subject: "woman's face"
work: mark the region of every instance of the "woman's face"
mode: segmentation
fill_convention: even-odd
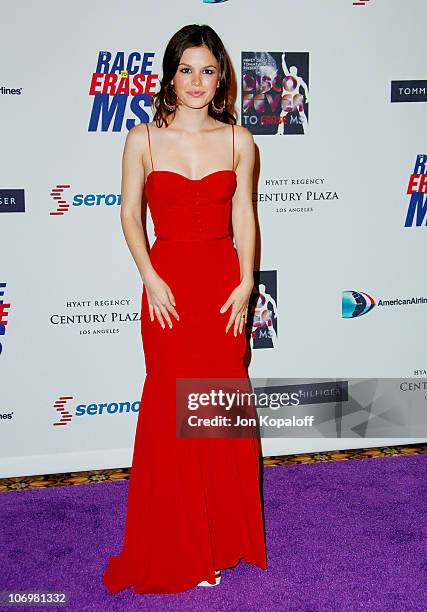
[[[175,75],[172,81],[175,90],[180,103],[192,108],[201,108],[209,103],[215,95],[218,82],[219,82],[219,69],[218,62],[206,46],[188,48],[183,52]]]

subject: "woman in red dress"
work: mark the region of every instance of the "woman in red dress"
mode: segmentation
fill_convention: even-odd
[[[141,331],[146,370],[134,445],[123,546],[120,554],[110,557],[102,580],[111,594],[131,586],[138,593],[176,593],[197,586],[214,586],[221,582],[221,569],[235,566],[241,560],[267,569],[265,537],[260,481],[260,439],[255,435],[244,437],[181,437],[177,435],[176,379],[208,378],[249,379],[244,360],[247,348],[245,328],[249,299],[253,289],[255,225],[252,201],[252,183],[255,149],[252,133],[239,125],[229,108],[230,60],[218,35],[207,25],[188,25],[179,30],[170,40],[165,51],[160,91],[154,95],[154,122],[135,126],[127,135],[123,154],[121,219],[125,238],[143,281],[141,304]],[[154,224],[155,240],[149,252],[141,219],[141,204],[144,188]]]

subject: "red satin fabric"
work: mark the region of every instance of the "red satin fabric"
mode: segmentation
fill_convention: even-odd
[[[179,321],[172,317],[173,328],[162,329],[157,319],[150,321],[145,287],[141,299],[141,332],[147,372],[143,388],[135,438],[123,546],[120,554],[109,558],[103,581],[110,594],[131,586],[136,593],[176,593],[195,586],[204,579],[215,583],[214,569],[231,568],[242,559],[263,569],[267,567],[263,513],[260,486],[260,442],[258,438],[176,438],[175,385],[177,377],[248,377],[243,359],[246,349],[245,333],[234,335],[232,327],[226,335],[225,328],[232,309],[222,314],[218,311],[240,279],[238,256],[230,236],[231,200],[236,188],[235,170],[222,170],[193,181],[175,172],[153,170],[147,176],[146,191],[157,237],[149,254],[154,267],[171,289],[175,298]]]

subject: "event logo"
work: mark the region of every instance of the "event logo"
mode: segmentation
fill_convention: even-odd
[[[3,343],[2,339],[6,334],[6,326],[8,322],[7,320],[8,312],[12,304],[4,301],[4,290],[6,286],[6,283],[0,281],[0,355],[2,354],[3,348]]]
[[[108,51],[101,51],[98,55],[97,63],[90,82],[89,95],[94,97],[88,128],[89,132],[112,130],[114,132],[121,132],[124,122],[128,131],[137,124],[135,118],[127,118],[128,114],[133,114],[142,122],[148,122],[150,117],[145,109],[151,107],[152,99],[158,80],[159,75],[152,72],[152,63],[155,53],[149,52],[144,53],[119,51],[114,54]]]
[[[141,321],[140,307],[132,307],[132,299],[119,297],[117,298],[83,299],[76,300],[70,299],[65,301],[64,310],[56,311],[50,314],[49,319],[50,324],[59,328],[67,328],[77,333],[81,336],[99,336],[120,333],[121,328],[127,324]]]
[[[104,415],[125,414],[139,412],[140,401],[128,402],[129,401],[121,402],[102,403],[78,404],[73,407],[69,406],[67,407],[67,403],[74,399],[73,396],[59,396],[55,401],[53,407],[57,414],[58,420],[53,423],[53,426],[61,426],[69,424],[72,420],[74,416],[85,416]]]
[[[309,214],[319,210],[324,210],[326,206],[319,206],[325,202],[334,202],[340,200],[339,193],[329,186],[326,177],[316,176],[310,177],[308,176],[280,177],[268,178],[264,179],[265,191],[261,190],[253,193],[253,201],[265,206],[271,211],[276,213],[297,216],[304,214]]]
[[[413,80],[409,81],[391,81],[391,102],[427,102],[427,80]]]
[[[369,0],[355,0],[352,2],[353,6],[365,6],[371,1]]]
[[[25,212],[25,194],[24,189],[0,189],[0,213],[8,213]]]
[[[421,376],[427,376],[427,369],[425,368],[421,368],[423,369],[414,369],[413,374],[414,377]]]
[[[0,95],[21,95],[22,93],[23,88],[22,87],[16,88],[11,88],[3,86],[1,86],[0,89]]]
[[[69,189],[71,184],[58,184],[51,189],[50,195],[54,201],[56,207],[54,211],[50,211],[49,214],[53,216],[61,216],[69,211],[70,206],[77,207],[90,207],[110,206],[121,205],[121,194],[107,194],[103,193],[99,194],[92,193],[86,194],[78,193],[73,195],[70,203],[64,196],[64,190]]]
[[[410,176],[406,195],[410,195],[410,199],[404,226],[409,227],[413,226],[415,219],[415,225],[419,227],[424,224],[427,225],[427,173],[426,168],[427,158],[427,154],[417,154],[413,172]]]
[[[250,305],[252,324],[250,343],[251,348],[274,348],[277,343],[277,271],[262,271],[254,273],[255,278],[254,303]]]
[[[374,298],[367,293],[354,291],[342,291],[342,318],[353,318],[361,316],[371,311],[375,304]]]
[[[250,130],[252,134],[303,134],[307,132],[308,126],[308,108],[309,56],[308,52],[242,52],[242,85],[241,90],[242,124]]]
[[[342,318],[355,318],[368,313],[373,309],[374,305],[378,307],[398,307],[410,305],[427,305],[427,296],[422,296],[405,298],[379,299],[375,302],[374,298],[365,292],[349,291],[342,291]]]

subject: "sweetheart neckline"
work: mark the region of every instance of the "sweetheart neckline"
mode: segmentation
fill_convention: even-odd
[[[182,178],[191,182],[200,182],[207,178],[216,174],[227,172],[232,172],[236,177],[236,171],[233,169],[224,169],[215,171],[208,174],[198,179],[192,179],[180,173],[174,171],[166,170],[156,170],[154,169],[149,172],[146,178],[146,184],[151,174],[156,173],[164,173],[173,174],[182,177]]]

